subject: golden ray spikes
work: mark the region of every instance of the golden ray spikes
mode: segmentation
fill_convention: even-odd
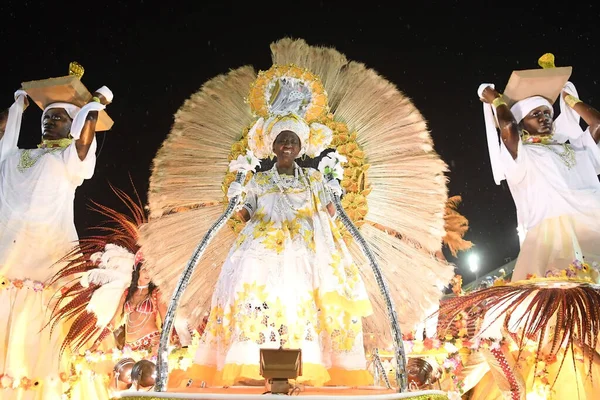
[[[172,294],[191,254],[214,222],[223,211],[222,181],[228,170],[228,156],[234,143],[241,138],[244,129],[254,120],[244,100],[251,83],[256,79],[256,73],[252,67],[246,66],[216,77],[205,83],[199,91],[191,96],[176,113],[173,127],[154,158],[148,196],[149,221],[141,227],[139,240],[150,274],[168,297]],[[195,322],[200,323],[201,317],[200,313],[204,304],[210,304],[210,298],[222,264],[235,238],[233,231],[224,227],[210,244],[190,281],[188,289],[182,298],[179,312],[200,317]]]
[[[329,106],[331,109],[335,109],[339,103],[344,93],[343,87],[347,84],[348,75],[344,73],[344,66],[348,64],[347,57],[335,49],[322,46],[314,46],[308,45],[306,41],[302,39],[283,38],[271,44],[270,46],[273,64],[282,65],[293,64],[306,69],[318,76],[327,93]]]
[[[205,83],[199,91],[191,96],[176,113],[173,127],[154,158],[150,181],[149,196],[150,219],[157,218],[179,208],[193,208],[197,204],[210,204],[223,201],[223,194],[221,184],[228,168],[228,158],[232,145],[241,138],[244,130],[254,120],[244,100],[251,83],[256,79],[256,73],[252,67],[247,66],[216,77]]]

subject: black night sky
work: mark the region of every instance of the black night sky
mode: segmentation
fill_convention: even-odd
[[[86,228],[100,222],[100,217],[86,208],[91,199],[118,209],[120,204],[109,188],[109,182],[131,193],[129,173],[144,202],[152,159],[170,129],[175,111],[208,79],[249,63],[257,69],[268,69],[271,64],[269,44],[283,37],[302,38],[310,44],[334,47],[350,59],[362,62],[383,75],[413,100],[429,124],[436,150],[450,167],[449,194],[464,197],[460,211],[469,219],[471,228],[467,236],[482,259],[482,272],[496,268],[519,253],[514,205],[506,184],[495,186],[490,169],[481,104],[475,93],[480,82],[493,82],[502,91],[513,69],[537,68],[537,58],[547,51],[555,54],[557,66],[573,66],[572,80],[584,101],[600,108],[599,6],[580,3],[558,3],[555,10],[549,1],[530,6],[476,9],[466,7],[467,2],[419,3],[419,8],[401,1],[378,6],[377,2],[296,2],[239,2],[222,1],[210,6],[195,2],[102,1],[98,2],[42,2],[4,0],[0,5],[0,36],[2,40],[0,107],[7,108],[12,102],[12,93],[25,81],[67,75],[69,62],[78,61],[87,69],[82,81],[91,91],[106,84],[116,95],[108,111],[116,123],[110,132],[97,134],[100,151],[95,176],[78,189],[75,202],[77,226],[81,236],[86,235]],[[39,142],[41,110],[30,106],[24,117],[19,147],[33,147]],[[454,261],[467,282],[473,278],[464,254]]]

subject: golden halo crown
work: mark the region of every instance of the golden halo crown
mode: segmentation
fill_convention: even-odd
[[[277,108],[278,99],[285,95],[287,99],[295,100],[295,110],[288,109],[284,112],[291,111],[300,116],[309,124],[322,119],[329,112],[327,94],[319,77],[305,68],[301,68],[293,64],[283,65],[276,64],[266,71],[260,71],[256,79],[251,86],[247,100],[253,114],[257,117],[267,118],[280,112]]]

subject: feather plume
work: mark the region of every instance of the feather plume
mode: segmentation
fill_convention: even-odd
[[[128,286],[131,279],[134,256],[138,249],[138,227],[146,221],[145,212],[136,191],[136,201],[122,190],[111,186],[112,190],[128,209],[128,215],[92,201],[91,209],[108,218],[103,225],[95,228],[100,234],[80,239],[77,245],[57,263],[66,263],[50,280],[50,284],[56,284],[60,287],[58,299],[53,308],[47,325],[53,331],[60,322],[70,322],[71,326],[61,345],[60,357],[66,349],[76,353],[83,346],[98,338],[107,322],[105,317],[96,315],[98,306],[91,303],[95,293],[105,285],[116,285],[122,288],[120,294]]]
[[[547,356],[558,357],[561,350],[579,346],[584,355],[590,362],[588,374],[591,378],[592,363],[600,332],[600,286],[584,283],[551,281],[523,283],[495,286],[450,299],[441,305],[437,314],[445,316],[445,320],[450,322],[461,312],[480,308],[494,312],[495,318],[483,325],[481,334],[485,337],[485,331],[499,319],[504,318],[503,325],[521,351],[528,340],[536,341],[536,362],[540,359],[542,350],[547,343],[552,343]],[[449,326],[445,326],[440,333],[442,336]]]
[[[457,257],[458,251],[465,251],[471,248],[474,244],[470,241],[464,240],[464,236],[469,228],[469,220],[458,212],[458,208],[462,200],[461,196],[452,196],[447,201],[444,214],[444,228],[446,235],[442,238],[443,242],[449,249],[454,257]]]

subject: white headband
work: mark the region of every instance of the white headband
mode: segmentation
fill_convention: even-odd
[[[520,123],[525,116],[530,112],[536,108],[541,106],[545,106],[549,108],[553,114],[553,106],[548,100],[543,97],[539,96],[533,96],[524,99],[517,102],[511,107],[511,111],[517,123]]]
[[[57,102],[55,103],[49,104],[43,111],[41,119],[42,119],[42,123],[43,125],[43,120],[48,110],[57,108],[61,108],[65,110],[72,120],[75,119],[76,115],[80,112],[81,108],[75,105],[70,103],[61,102]]]

